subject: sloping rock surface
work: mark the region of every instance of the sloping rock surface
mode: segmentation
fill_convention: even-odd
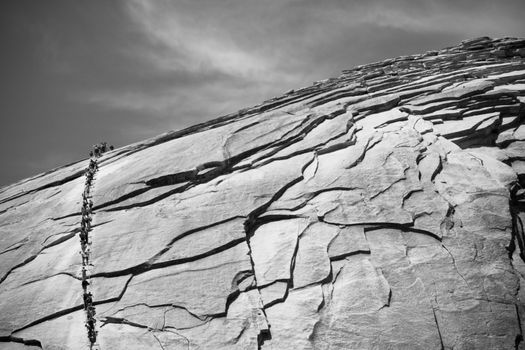
[[[221,118],[105,153],[100,159],[91,190],[93,206],[89,272],[98,332],[95,345],[88,340],[82,303],[82,263],[79,240],[84,173],[90,160],[80,161],[0,189],[0,349],[264,349],[524,349],[522,331],[525,320],[525,238],[523,228],[525,210],[525,40],[478,38],[438,51],[386,60],[345,71],[340,77],[328,79]]]

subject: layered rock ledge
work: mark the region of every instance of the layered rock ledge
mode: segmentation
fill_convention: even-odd
[[[97,313],[97,347],[105,349],[523,349],[525,261],[523,223],[525,219],[525,40],[478,38],[445,49],[395,58],[350,69],[337,76],[212,121],[107,152],[99,160],[94,194],[90,282]],[[82,266],[78,240],[86,159],[0,189],[0,349],[89,349],[80,283]]]

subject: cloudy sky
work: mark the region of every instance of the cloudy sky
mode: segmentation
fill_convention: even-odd
[[[262,0],[130,0],[49,1],[1,0],[0,5],[0,155],[3,163],[0,169],[0,186],[84,157],[92,144],[103,140],[121,146],[173,129],[178,129],[250,106],[294,88],[310,85],[313,81],[339,75],[341,70],[391,57],[450,46],[464,39],[486,35],[494,37],[513,36],[525,37],[525,1],[521,0]]]

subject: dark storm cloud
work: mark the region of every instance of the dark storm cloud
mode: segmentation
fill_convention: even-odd
[[[525,36],[525,27],[521,18],[525,8],[523,0],[478,1],[426,0],[361,0],[349,1],[286,0],[248,1],[244,0],[110,1],[28,1],[12,0],[0,2],[0,40],[2,47],[0,58],[0,109],[2,124],[0,146],[3,162],[0,185],[81,158],[91,144],[105,139],[120,146],[172,129],[183,127],[249,106],[293,88],[309,85],[312,81],[338,75],[341,70],[360,64],[452,45],[464,39],[479,36]]]

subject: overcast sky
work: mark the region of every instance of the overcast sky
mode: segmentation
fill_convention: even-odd
[[[92,144],[105,140],[119,147],[173,129],[179,129],[253,105],[291,89],[309,85],[314,81],[340,75],[341,70],[391,57],[450,46],[464,39],[487,35],[492,37],[515,36],[525,37],[525,0],[332,0],[328,1],[312,0],[210,0],[138,1],[96,0],[82,1],[60,0],[1,0],[0,5],[0,148],[1,155],[0,182],[1,186],[84,157]]]

